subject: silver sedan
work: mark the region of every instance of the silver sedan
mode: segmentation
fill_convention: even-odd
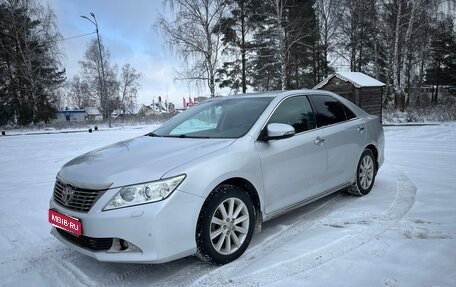
[[[160,263],[195,254],[200,258],[218,264],[227,263],[241,256],[248,246],[254,232],[265,221],[342,189],[359,196],[368,194],[372,189],[376,174],[384,160],[384,136],[380,120],[340,96],[326,91],[300,90],[217,98],[197,105],[176,116],[156,130],[144,136],[121,142],[88,153],[74,159],[64,165],[58,174],[49,210],[49,221],[53,226],[51,233],[65,244],[100,261],[148,263]]]

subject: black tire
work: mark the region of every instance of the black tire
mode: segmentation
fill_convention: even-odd
[[[356,175],[356,180],[354,184],[350,186],[347,190],[350,193],[355,195],[362,196],[367,195],[371,190],[373,186],[375,181],[376,172],[376,161],[375,157],[373,153],[370,149],[365,149],[361,156],[357,166]]]
[[[228,263],[236,259],[242,255],[247,248],[252,237],[255,225],[255,214],[253,204],[249,195],[241,189],[232,185],[220,185],[213,191],[207,199],[200,213],[196,231],[197,253],[197,257],[204,261],[209,261],[219,265]],[[226,211],[224,216],[222,210]]]

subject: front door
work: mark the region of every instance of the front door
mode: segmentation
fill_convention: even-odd
[[[269,214],[302,201],[320,192],[325,176],[327,157],[326,145],[323,132],[317,129],[315,119],[308,99],[305,95],[290,97],[281,102],[267,123],[278,123],[289,124],[295,128],[295,135],[289,138],[269,141],[257,141],[256,146],[262,166],[265,200],[265,213]]]

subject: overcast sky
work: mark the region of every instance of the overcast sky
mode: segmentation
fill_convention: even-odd
[[[133,1],[117,0],[71,0],[67,1],[55,0],[39,0],[44,4],[48,3],[57,16],[57,23],[63,37],[68,38],[93,32],[95,31],[94,25],[87,20],[80,17],[81,15],[90,16],[90,12],[94,13],[98,22],[100,35],[104,44],[110,51],[112,63],[120,67],[124,64],[129,63],[144,75],[138,97],[138,104],[151,104],[154,98],[156,102],[159,96],[166,97],[178,107],[182,107],[182,97],[188,98],[189,94],[188,83],[175,80],[175,69],[182,65],[172,51],[165,47],[164,42],[158,31],[153,26],[159,15],[167,13],[160,0],[137,0]],[[79,72],[79,62],[82,58],[90,40],[96,38],[96,34],[62,41],[62,50],[64,54],[64,65],[69,79]],[[192,89],[191,96],[207,95],[204,91],[198,94]]]

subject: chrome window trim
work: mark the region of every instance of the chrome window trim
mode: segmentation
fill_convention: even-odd
[[[329,125],[327,125],[308,130],[297,133],[296,132],[294,136],[295,136],[310,132],[323,129],[329,127],[345,123],[359,119],[359,117],[355,112],[340,101],[332,96],[332,95],[321,93],[312,93],[308,94],[296,94],[290,95],[281,99],[279,103],[276,105],[263,124],[261,129],[260,129],[258,134],[256,137],[256,141],[262,142],[264,142],[259,139],[261,133],[265,128],[270,119],[280,105],[286,100],[295,97],[303,96],[307,98],[315,118],[315,110],[312,104],[310,97],[314,96],[318,96],[322,95],[332,97],[332,98],[340,103],[354,113],[356,117],[351,119]]]

